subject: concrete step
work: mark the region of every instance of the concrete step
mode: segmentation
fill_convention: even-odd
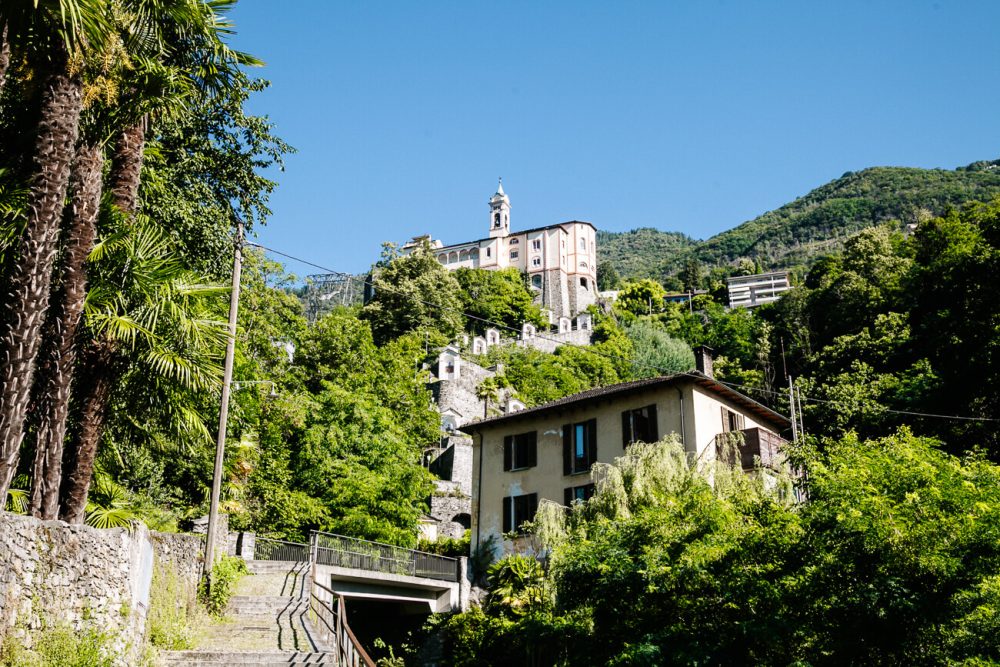
[[[232,651],[210,650],[195,650],[193,651],[161,651],[157,657],[161,665],[184,665],[190,667],[248,666],[253,667],[273,667],[294,665],[299,666],[333,666],[337,664],[333,654],[292,651]]]
[[[289,571],[289,572],[281,571],[277,572],[264,572],[242,577],[236,585],[233,595],[242,596],[282,596],[305,597],[308,585],[308,572]]]
[[[307,572],[309,568],[308,562],[292,561],[278,561],[256,560],[245,561],[249,571],[254,574],[263,574],[281,572]]]
[[[291,614],[308,610],[308,602],[296,597],[282,596],[232,596],[226,610],[227,615],[236,617],[253,616],[275,616],[279,614]]]

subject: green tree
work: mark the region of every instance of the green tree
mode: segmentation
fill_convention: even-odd
[[[616,310],[637,315],[644,315],[660,312],[664,306],[664,297],[666,293],[662,285],[652,279],[643,279],[635,282],[626,283],[620,290],[615,305]]]
[[[632,344],[633,366],[632,375],[637,378],[652,377],[694,369],[695,358],[691,347],[681,340],[671,337],[665,330],[649,320],[639,320],[625,327],[625,333]]]
[[[514,267],[496,271],[483,269],[461,268],[453,273],[461,287],[462,309],[468,317],[467,330],[482,334],[493,323],[498,323],[517,331],[521,330],[521,325],[526,322],[539,326],[547,324],[542,317],[540,308],[533,303],[533,295],[527,283],[527,276]]]
[[[429,245],[425,244],[407,255],[392,259],[374,273],[372,284],[374,295],[369,303],[362,308],[361,318],[370,323],[376,343],[383,344],[406,333],[416,331],[435,331],[450,341],[463,327],[461,287],[455,277],[438,262]]]

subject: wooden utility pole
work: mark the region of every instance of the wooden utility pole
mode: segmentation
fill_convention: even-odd
[[[228,338],[225,358],[218,433],[211,494],[209,520],[207,529],[204,564],[204,571],[210,586],[214,583],[211,579],[212,568],[214,563],[216,534],[218,529],[218,509],[221,489],[229,404],[234,358],[241,276],[243,238],[244,228],[241,219],[237,224],[234,248],[234,258],[228,328]]]
[[[794,383],[793,378],[789,375],[789,391],[790,413],[791,417],[793,442],[797,442],[798,438],[798,428],[796,416],[796,404]]]

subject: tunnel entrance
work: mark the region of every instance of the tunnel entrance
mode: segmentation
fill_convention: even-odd
[[[429,617],[430,612],[427,604],[419,603],[357,598],[345,598],[348,622],[356,637],[374,661],[389,657],[389,646],[397,657],[401,656],[403,644],[419,642],[419,631]],[[381,639],[387,647],[376,648],[376,639]]]

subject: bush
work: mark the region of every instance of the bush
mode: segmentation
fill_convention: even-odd
[[[193,633],[188,619],[195,613],[194,596],[186,591],[174,565],[171,561],[162,562],[157,560],[154,565],[154,570],[151,588],[150,605],[147,620],[149,642],[152,646],[166,650],[185,650],[193,647]]]
[[[434,541],[425,539],[421,539],[418,543],[416,550],[454,558],[466,557],[469,556],[470,546],[470,531],[466,530],[461,538],[445,538]]]
[[[109,635],[92,630],[78,633],[68,626],[61,625],[45,629],[33,637],[33,645],[30,650],[13,638],[8,638],[0,649],[0,664],[4,667],[111,667],[114,663],[114,654],[109,644]]]
[[[231,556],[222,556],[213,566],[210,584],[203,580],[199,591],[200,599],[210,614],[217,616],[222,615],[232,594],[232,588],[236,582],[249,572],[244,561],[240,558]]]

